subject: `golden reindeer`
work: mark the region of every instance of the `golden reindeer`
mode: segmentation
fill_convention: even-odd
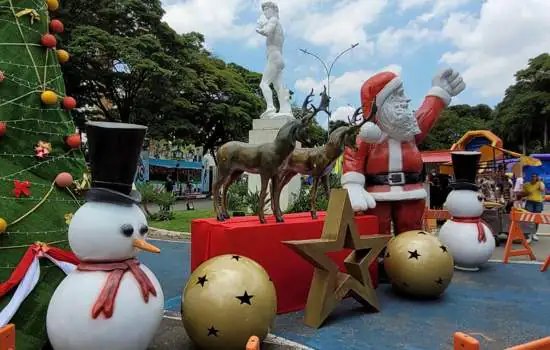
[[[227,208],[227,195],[229,187],[245,172],[261,175],[261,186],[259,202],[260,213],[259,218],[261,223],[266,223],[264,210],[269,182],[271,181],[271,206],[277,222],[284,222],[283,215],[279,203],[280,195],[277,191],[283,188],[278,185],[281,166],[296,147],[296,140],[300,132],[309,125],[318,112],[323,109],[324,99],[319,108],[307,108],[313,95],[313,90],[303,103],[303,117],[287,122],[279,131],[273,142],[256,145],[234,141],[226,143],[219,148],[216,155],[218,174],[217,180],[213,186],[213,205],[219,222],[230,218]],[[220,201],[220,189],[222,193]]]
[[[330,192],[329,177],[338,159],[343,153],[346,146],[356,150],[357,144],[356,140],[361,127],[376,113],[376,107],[374,104],[370,116],[361,121],[361,108],[357,109],[351,118],[348,118],[349,126],[342,126],[336,129],[329,135],[328,142],[323,146],[312,148],[306,148],[294,150],[283,165],[279,178],[279,186],[282,188],[277,192],[280,196],[281,189],[297,174],[313,176],[313,183],[310,195],[311,215],[313,219],[317,218],[316,202],[318,186],[322,182],[326,188],[327,196]],[[323,111],[330,115],[326,107]]]

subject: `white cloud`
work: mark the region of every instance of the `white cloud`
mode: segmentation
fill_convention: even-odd
[[[406,11],[417,7],[421,7],[427,5],[427,4],[432,2],[434,0],[399,0],[398,2],[398,6],[400,11]]]
[[[435,18],[443,16],[473,1],[471,0],[451,0],[453,1],[445,0],[434,0],[432,8],[430,11],[423,14],[416,19],[421,22],[426,22],[431,20]]]
[[[377,35],[376,46],[377,53],[389,56],[397,54],[401,55],[414,51],[420,47],[420,46],[432,43],[440,39],[440,33],[434,30],[426,28],[421,28],[416,22],[412,21],[406,26],[401,28],[389,27]]]
[[[330,91],[330,95],[332,99],[337,101],[349,95],[354,95],[358,96],[362,85],[365,81],[378,72],[383,71],[392,71],[400,75],[402,69],[401,66],[393,64],[386,67],[380,70],[361,70],[349,71],[339,76],[331,78]],[[302,93],[309,93],[313,87],[316,92],[322,92],[324,84],[327,85],[327,79],[320,81],[311,77],[307,77],[302,79],[297,80],[295,84],[295,88]]]
[[[486,0],[481,9],[479,16],[456,13],[450,15],[443,28],[443,34],[450,44],[456,45],[456,50],[446,52],[442,57],[442,62],[461,69],[466,83],[471,87],[477,88],[484,97],[498,97],[502,95],[507,87],[514,82],[514,73],[520,69],[526,67],[528,59],[547,51],[550,46],[550,22],[547,17],[550,12],[550,0]]]
[[[255,33],[253,23],[243,25],[238,23],[239,17],[239,13],[247,8],[248,1],[244,0],[224,0],[222,5],[216,0],[196,0],[176,1],[170,0],[170,2],[164,2],[164,8],[166,12],[164,19],[172,28],[181,33],[193,31],[199,32],[205,35],[207,41],[215,41],[221,39],[249,40]]]
[[[338,51],[354,43],[362,43],[358,49],[367,50],[371,47],[368,43],[369,37],[366,31],[366,26],[375,22],[378,18],[387,4],[387,0],[342,0],[334,3],[331,7],[320,11],[313,6],[308,7],[303,11],[295,11],[296,15],[288,25],[289,33],[317,46],[325,46],[330,48],[332,53]]]
[[[349,122],[349,118],[351,118],[354,113],[356,109],[355,107],[351,106],[347,105],[349,106],[341,106],[334,110],[331,117],[331,120],[334,121],[340,120],[345,122]]]
[[[472,2],[474,0],[399,0],[398,5],[399,11],[404,12],[413,9],[426,7],[430,4],[430,10],[417,17],[417,20],[421,22],[426,22],[430,20],[447,14],[459,8],[468,3]]]

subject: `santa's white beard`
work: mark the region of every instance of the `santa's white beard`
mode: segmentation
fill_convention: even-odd
[[[416,118],[413,113],[409,109],[406,102],[400,101],[394,101],[389,99],[382,105],[377,114],[377,123],[381,130],[391,138],[400,141],[408,141],[413,139],[415,135],[419,134],[420,132]]]

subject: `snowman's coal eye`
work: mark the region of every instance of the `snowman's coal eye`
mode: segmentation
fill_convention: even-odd
[[[143,225],[141,226],[139,231],[141,235],[145,235],[148,231],[148,227],[145,225]]]
[[[132,225],[128,224],[124,224],[121,228],[121,233],[126,236],[129,237],[133,235],[134,231],[134,229]]]
[[[479,202],[482,202],[483,201],[483,197],[482,196],[478,196],[477,198]]]

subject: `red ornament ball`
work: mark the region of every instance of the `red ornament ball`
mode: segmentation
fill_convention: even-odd
[[[55,19],[50,22],[50,30],[55,33],[62,33],[64,30],[64,24],[59,20]]]
[[[75,108],[77,104],[77,101],[72,97],[67,96],[63,98],[63,107],[66,109],[70,110]]]
[[[7,126],[4,122],[0,122],[0,137],[4,136],[5,135],[7,130]]]
[[[81,143],[81,140],[80,135],[75,133],[76,134],[69,135],[66,139],[66,141],[67,145],[73,149],[79,148]]]
[[[57,175],[55,179],[55,182],[58,187],[63,188],[69,187],[73,182],[73,178],[71,174],[66,172],[62,172]]]
[[[54,48],[57,44],[57,40],[55,36],[51,34],[43,34],[41,38],[41,44],[46,47],[50,48]]]

